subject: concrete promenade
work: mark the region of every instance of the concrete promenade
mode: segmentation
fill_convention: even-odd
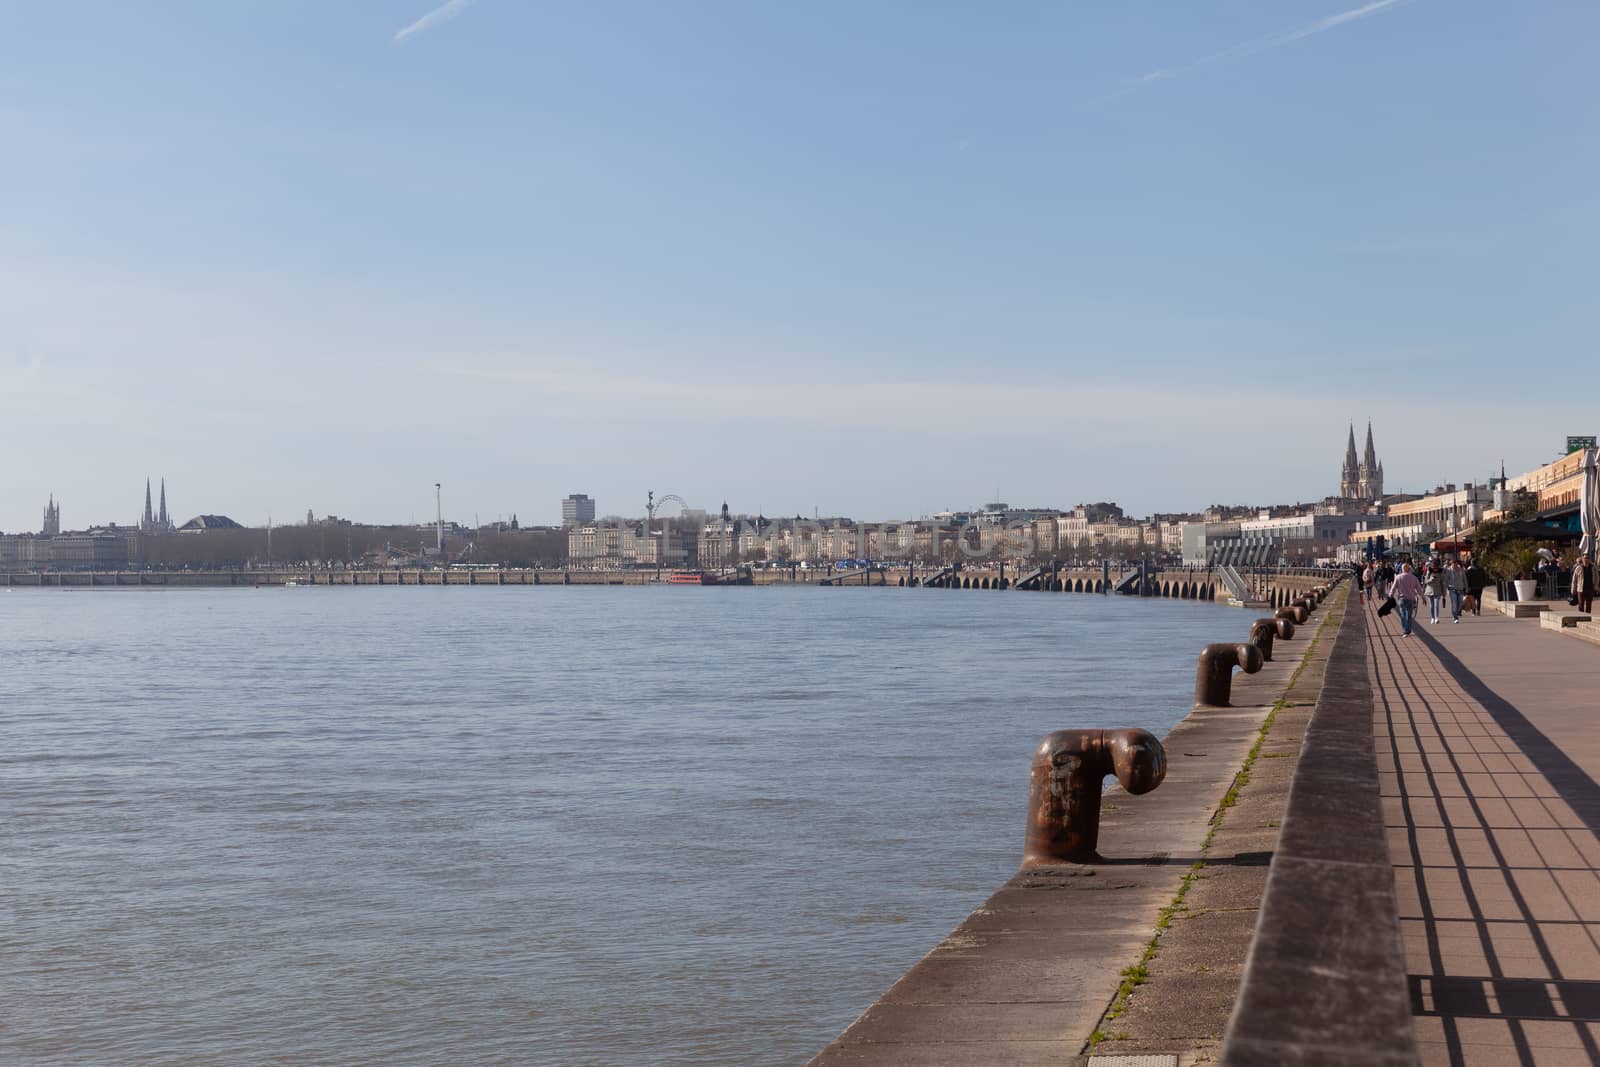
[[[1417,1047],[1424,1064],[1600,1064],[1600,839],[1600,649],[1540,627],[1536,619],[1512,620],[1495,613],[1432,625],[1424,617],[1412,638],[1401,639],[1398,618],[1377,619],[1369,604],[1367,629],[1377,752],[1390,857],[1393,862]]]

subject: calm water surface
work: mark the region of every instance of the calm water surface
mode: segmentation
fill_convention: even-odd
[[[1072,725],[1142,725],[1161,734],[1186,711],[1196,649],[1244,630],[1243,615],[1211,604],[995,591],[482,587],[159,591],[14,590],[0,595],[0,1005],[0,1062],[22,1064],[638,1064],[801,1064],[1013,872],[1020,852],[1030,750],[1046,730]]]

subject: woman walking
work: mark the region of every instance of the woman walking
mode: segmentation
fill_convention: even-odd
[[[1424,568],[1423,590],[1428,600],[1431,624],[1437,625],[1439,621],[1440,610],[1444,592],[1444,587],[1441,574],[1436,566],[1430,562]]]
[[[1572,591],[1576,598],[1576,604],[1581,612],[1591,613],[1597,578],[1597,574],[1591,553],[1584,553],[1574,567],[1572,577]]]

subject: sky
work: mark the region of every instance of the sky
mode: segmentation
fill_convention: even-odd
[[[430,519],[436,481],[452,521],[558,522],[562,495],[587,491],[605,514],[642,514],[646,491],[746,513],[907,517],[999,500],[1026,507],[1115,499],[1132,513],[1318,499],[1335,491],[1349,425],[1372,423],[1391,491],[1529,469],[1558,455],[1568,434],[1600,432],[1595,393],[1600,172],[1600,7],[1588,2],[1252,0],[1092,3],[859,2],[410,0],[46,4],[0,1],[0,530],[34,530],[52,492],[68,527],[137,520],[146,478],[165,479],[176,518],[219,512],[251,525],[331,513],[373,523]]]

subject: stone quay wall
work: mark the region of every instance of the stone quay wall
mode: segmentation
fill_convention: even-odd
[[[1109,790],[1100,823],[1098,854],[1092,861],[1025,866],[819,1053],[812,1064],[1093,1064],[1103,1057],[1170,1054],[1158,1062],[1264,1062],[1238,1042],[1276,1025],[1271,1014],[1254,1009],[1235,1026],[1233,1048],[1223,1047],[1253,944],[1279,945],[1290,936],[1306,939],[1297,949],[1320,964],[1329,947],[1303,911],[1286,915],[1289,879],[1278,877],[1278,895],[1262,907],[1270,870],[1275,878],[1280,829],[1294,778],[1320,772],[1323,749],[1313,745],[1311,770],[1298,766],[1305,738],[1327,735],[1315,725],[1326,697],[1329,717],[1362,700],[1343,630],[1350,626],[1342,584],[1328,594],[1291,636],[1273,641],[1271,658],[1254,674],[1235,674],[1227,706],[1197,705],[1164,739],[1168,772],[1160,787],[1141,796]],[[1394,981],[1374,980],[1369,1004],[1344,981],[1342,1004],[1330,996],[1317,1023],[1335,1048],[1344,1042],[1357,1056],[1372,1049],[1364,1028],[1406,1006],[1385,1005]],[[1398,923],[1376,907],[1368,934],[1376,945],[1398,944]],[[1392,1029],[1385,1032],[1384,1062],[1406,1062]],[[1256,989],[1269,974],[1260,951],[1250,966]],[[1338,644],[1341,666],[1329,671]],[[1275,1051],[1305,1052],[1291,1043]]]
[[[68,588],[210,588],[285,586],[454,586],[661,585],[663,576],[652,570],[602,571],[504,568],[475,570],[443,568],[307,569],[273,569],[229,571],[83,571],[77,570],[0,572],[0,586]],[[1161,570],[1140,579],[1133,573],[1086,568],[1063,569],[1023,586],[1017,580],[1033,572],[1010,567],[966,568],[948,577],[938,588],[969,590],[1005,590],[1105,594],[1134,579],[1122,593],[1177,599],[1214,600],[1228,595],[1216,577],[1206,571]],[[922,584],[923,577],[938,572],[905,568],[877,568],[853,572],[761,570],[753,574],[755,585],[828,584],[843,587],[862,585],[897,587]],[[1330,579],[1323,571],[1283,571],[1247,576],[1258,596],[1275,608],[1287,604]]]

